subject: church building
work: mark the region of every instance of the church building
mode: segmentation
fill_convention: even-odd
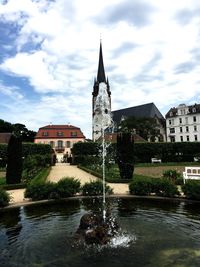
[[[95,78],[94,83],[92,95],[92,137],[93,141],[97,140],[101,137],[102,133],[102,129],[105,128],[109,127],[111,123],[110,118],[111,120],[111,93],[108,78],[106,78],[104,67],[103,58],[102,48],[102,44],[100,41],[99,59],[97,75],[97,78]],[[101,125],[104,120],[104,126]]]

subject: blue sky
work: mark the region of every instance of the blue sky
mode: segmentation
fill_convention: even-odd
[[[106,74],[109,79],[112,95],[112,110],[124,108],[147,103],[154,102],[164,116],[171,107],[181,103],[190,104],[200,103],[200,2],[196,0],[155,1],[131,0],[100,0],[54,0],[0,0],[0,118],[13,123],[23,123],[30,129],[37,131],[41,127],[50,123],[57,124],[71,124],[81,128],[86,137],[91,138],[91,114],[93,82],[97,72],[100,34],[102,38],[104,62]]]

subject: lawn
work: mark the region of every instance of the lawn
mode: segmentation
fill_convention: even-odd
[[[175,170],[180,173],[182,174],[182,171],[183,173],[185,167],[184,166],[180,166],[176,165],[178,166],[157,166],[139,167],[135,167],[134,173],[138,175],[141,175],[153,177],[161,177],[163,176],[163,172],[167,170]]]

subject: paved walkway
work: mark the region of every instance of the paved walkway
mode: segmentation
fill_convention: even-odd
[[[53,166],[51,171],[48,177],[47,176],[47,181],[57,182],[61,179],[65,177],[73,177],[80,180],[81,184],[82,185],[88,182],[97,180],[98,178],[78,168],[76,167],[78,166],[69,165],[65,163],[58,163],[54,166]],[[14,190],[10,190],[8,191],[11,197],[11,199],[10,203],[16,203],[27,202],[27,199],[24,199],[24,193],[25,189],[18,189]],[[125,195],[129,193],[128,186],[127,184],[111,183],[107,183],[113,190],[114,195],[115,194],[121,194]]]
[[[81,184],[82,185],[88,182],[97,180],[98,178],[80,169],[76,166],[72,165],[68,165],[64,163],[57,163],[56,166],[53,166],[51,171],[48,177],[47,178],[48,181],[56,182],[60,180],[61,178],[66,177],[73,177],[80,180]],[[113,193],[116,194],[128,194],[129,192],[128,186],[127,184],[111,183],[106,183],[113,189]]]

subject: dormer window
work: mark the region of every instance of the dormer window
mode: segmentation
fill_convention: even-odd
[[[170,117],[174,116],[173,115],[173,112],[170,112]]]
[[[194,112],[196,112],[196,108],[192,108],[192,112],[196,113]]]
[[[42,136],[48,136],[48,132],[42,132]]]
[[[71,137],[76,137],[77,136],[77,132],[71,132]]]
[[[57,131],[57,136],[63,136],[64,135],[63,132],[59,131],[58,133]]]

